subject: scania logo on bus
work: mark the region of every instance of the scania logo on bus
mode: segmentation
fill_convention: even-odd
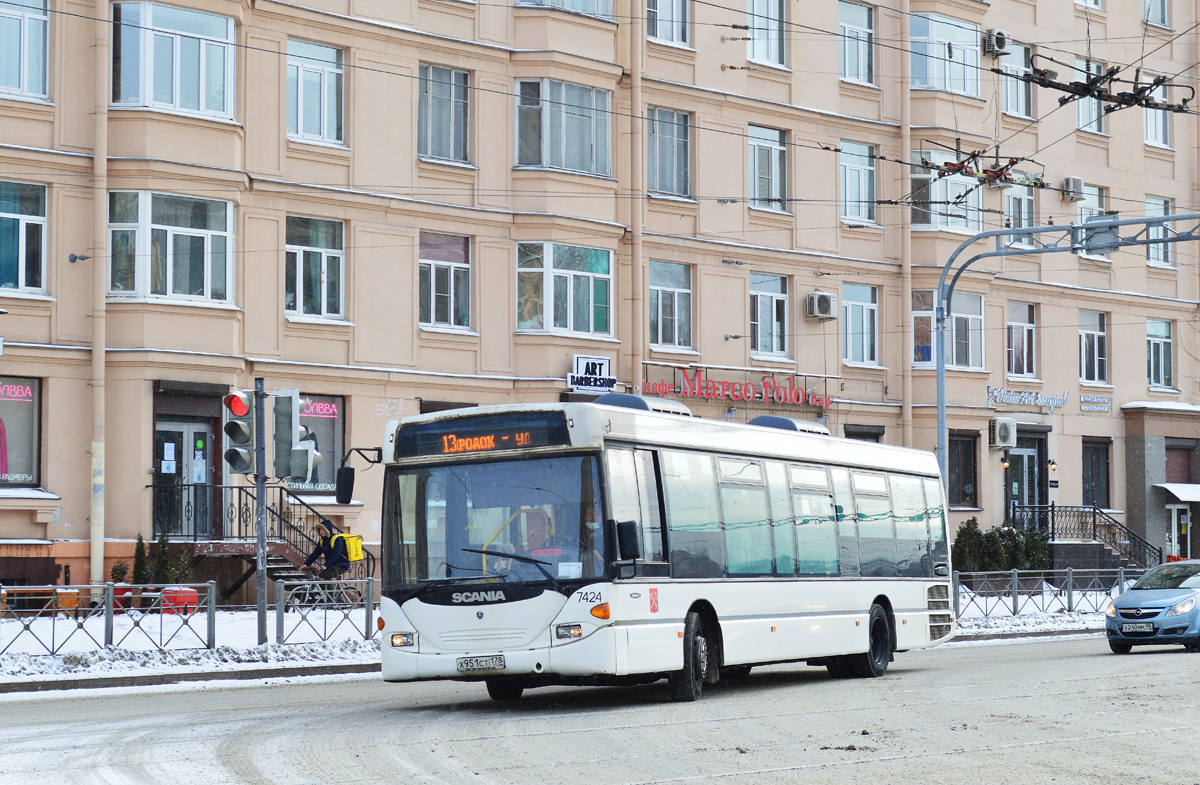
[[[507,600],[504,591],[495,590],[494,591],[458,592],[451,594],[451,602],[461,604],[487,602],[503,602]]]

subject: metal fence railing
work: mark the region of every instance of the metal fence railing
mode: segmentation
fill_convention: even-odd
[[[1100,569],[1067,569],[1061,570],[1016,570],[1000,572],[954,572],[952,577],[955,617],[1009,617],[1035,613],[1104,612],[1109,601],[1124,591],[1147,570],[1131,568]]]
[[[328,641],[342,630],[356,630],[364,640],[371,640],[377,633],[374,604],[375,579],[360,579],[325,581],[276,581],[276,644]]]

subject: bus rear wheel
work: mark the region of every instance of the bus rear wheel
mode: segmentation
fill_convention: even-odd
[[[486,680],[486,685],[489,696],[495,701],[514,701],[520,699],[526,686],[521,681],[511,678],[494,678]]]
[[[703,625],[699,613],[692,611],[686,615],[684,630],[683,668],[669,676],[668,681],[672,700],[678,702],[689,702],[697,700],[701,697],[705,677],[708,667],[708,642],[704,635]]]
[[[846,660],[852,675],[863,678],[881,677],[886,673],[891,657],[891,635],[887,614],[881,605],[875,604],[871,607],[868,620],[869,648],[865,654],[851,655]]]

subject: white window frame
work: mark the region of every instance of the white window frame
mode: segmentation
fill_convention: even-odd
[[[648,135],[647,140],[647,156],[648,168],[647,175],[648,191],[685,197],[690,194],[690,114],[657,107],[648,107],[647,112]],[[667,183],[661,175],[668,172]]]
[[[457,235],[447,235],[465,241],[466,262],[426,259],[424,250],[420,251],[418,297],[422,296],[422,288],[427,285],[428,301],[418,303],[419,324],[461,330],[469,330],[471,318],[471,245],[468,237]],[[448,318],[442,321],[437,318],[437,300],[444,297]],[[465,277],[467,303],[461,303],[456,284]],[[438,291],[438,271],[444,272],[444,279],[448,286],[447,291]],[[461,323],[456,319],[456,314],[463,314],[466,320]],[[428,318],[421,318],[422,311],[427,309]],[[436,235],[445,233],[431,233],[421,232],[421,237],[430,234]],[[424,244],[419,237],[419,249],[424,249]],[[428,283],[420,283],[423,277]]]
[[[1093,96],[1076,99],[1077,111],[1076,123],[1079,130],[1102,134],[1106,133],[1106,117],[1102,103]],[[1102,63],[1095,61],[1077,58],[1076,65],[1075,79],[1085,83],[1093,76],[1104,73],[1106,66]]]
[[[518,332],[540,332],[588,336],[611,337],[614,333],[615,311],[613,301],[613,265],[612,252],[602,249],[551,242],[519,242],[517,246],[518,303]],[[556,267],[555,248],[566,248],[603,253],[607,261],[607,272],[603,273]],[[520,300],[523,280],[527,286],[535,286],[540,298],[540,327],[521,327]],[[576,288],[582,281],[588,285],[588,330],[575,329],[574,295]],[[597,330],[595,317],[596,295],[599,285],[603,284],[608,325],[606,330]],[[566,286],[566,303],[565,314],[556,310],[555,294],[560,283]],[[536,251],[540,258],[538,264],[522,266],[522,254],[525,250]],[[535,274],[539,280],[536,284],[532,279]]]
[[[0,219],[15,222],[17,234],[16,283],[15,287],[5,287],[0,280],[0,295],[19,292],[34,293],[45,293],[46,287],[47,193],[47,189],[44,185],[7,181],[1,184],[21,188],[34,188],[40,190],[40,215],[23,213],[18,208],[8,212],[0,205]],[[36,279],[40,283],[34,287],[29,285],[30,264],[28,243],[30,230],[35,227],[40,237],[38,258],[32,262],[37,265]]]
[[[913,228],[948,229],[975,233],[982,229],[982,196],[979,181],[960,174],[954,174],[941,177],[936,176],[933,170],[920,165],[923,159],[933,164],[944,164],[954,162],[954,157],[948,153],[940,151],[914,151],[911,160],[916,165],[910,168],[912,215]],[[965,203],[958,205],[950,204],[961,194],[966,194]]]
[[[1079,333],[1080,369],[1080,382],[1087,384],[1108,384],[1108,344],[1107,335],[1108,313],[1081,309]],[[1093,314],[1099,326],[1095,327],[1084,322]],[[1091,353],[1091,360],[1089,363],[1089,349]]]
[[[912,85],[913,89],[930,89],[976,97],[980,97],[980,26],[962,20],[937,14],[911,14]]]
[[[1149,386],[1162,388],[1173,389],[1173,357],[1172,352],[1173,324],[1170,320],[1152,319],[1147,319],[1147,382]],[[1151,331],[1157,326],[1165,326],[1165,330],[1160,330],[1157,335]]]
[[[612,95],[610,91],[547,78],[518,80],[516,94],[516,147],[514,159],[519,167],[546,168],[606,176],[610,176],[611,166],[610,108]],[[580,142],[579,134],[567,127],[570,118],[581,119],[590,125],[589,144],[586,165],[580,168],[570,166],[570,144]],[[538,156],[535,162],[522,155],[522,138],[533,133],[536,125]],[[577,98],[587,98],[589,105],[571,102],[565,93],[583,91]]]
[[[842,294],[843,341],[842,359],[845,364],[856,365],[878,366],[879,349],[878,313],[879,305],[879,289],[874,286],[854,284],[844,284]]]
[[[1144,0],[1143,5],[1143,20],[1147,23],[1167,28],[1170,28],[1170,20],[1168,0]]]
[[[341,145],[344,138],[344,109],[345,101],[344,78],[344,51],[339,48],[296,39],[289,39],[287,60],[288,108],[288,137],[304,141],[320,141]],[[304,88],[306,75],[315,76],[318,81],[320,100],[318,128],[315,133],[303,127],[306,114],[306,92]],[[327,50],[332,59],[319,59],[291,51],[293,44]],[[336,96],[336,106],[330,106],[332,96]]]
[[[752,355],[771,357],[786,357],[788,350],[788,327],[790,320],[790,314],[788,288],[788,277],[770,274],[750,273],[750,338]],[[770,316],[770,324],[764,324],[761,317],[764,313]],[[771,291],[770,282],[777,282],[777,287],[782,291]],[[764,347],[764,342],[770,344]]]
[[[1087,7],[1101,10],[1104,8],[1103,4],[1103,0],[1075,0],[1075,4]]]
[[[874,86],[874,61],[873,57],[875,9],[867,5],[839,0],[839,34],[841,39],[840,56],[840,79],[847,81]],[[867,14],[867,27],[848,21],[843,12],[851,10],[851,8],[865,10]]]
[[[749,177],[748,190],[750,207],[779,212],[787,212],[787,167],[786,132],[782,130],[751,125],[748,129],[748,163]],[[760,164],[765,164],[765,174],[760,176]]]
[[[1001,68],[1004,73],[1004,113],[1030,120],[1033,116],[1033,83],[1019,77],[1032,75],[1031,59],[1032,55],[1031,47],[1019,44],[1013,44],[1007,57],[1002,58]]]
[[[647,0],[647,37],[652,40],[687,46],[689,42],[689,33],[690,17],[689,10],[690,0]]]
[[[665,348],[692,349],[692,328],[694,312],[693,282],[695,277],[692,265],[651,260],[649,273],[650,279],[650,296],[649,305],[651,317],[649,328],[651,345]],[[686,269],[687,279],[685,288],[654,281],[656,265],[670,265]],[[670,336],[664,326],[669,320],[673,325]]]
[[[777,66],[784,66],[786,61],[783,30],[787,6],[784,0],[748,0],[748,25],[749,29],[747,57],[750,61],[764,63]]]
[[[839,163],[841,192],[841,218],[856,221],[874,223],[876,218],[875,206],[876,192],[876,159],[874,146],[860,143],[843,141],[840,145]]]
[[[24,3],[41,2],[41,10],[31,6],[0,6],[0,19],[16,20],[18,29],[18,45],[15,52],[7,53],[10,58],[14,56],[17,70],[15,84],[0,84],[0,97],[13,94],[41,98],[47,97],[48,84],[49,40],[48,36],[49,20],[48,0],[24,0]]]
[[[1013,184],[1004,191],[1005,216],[1007,228],[1020,229],[1030,228],[1036,225],[1036,189],[1031,186]],[[1031,247],[1030,238],[1024,237],[1015,243],[1022,247]]]
[[[340,320],[344,319],[345,285],[345,228],[343,222],[324,218],[288,215],[287,220],[318,221],[341,226],[341,248],[333,248],[289,243],[285,244],[285,312],[292,315],[311,318]],[[304,274],[307,254],[318,254],[321,269],[319,301],[320,312],[311,312],[304,309],[306,291],[304,287],[307,278]],[[287,307],[286,298],[288,294],[286,280],[294,275],[294,300],[291,307]],[[336,277],[337,303],[331,308],[329,301],[329,288]]]
[[[1150,145],[1169,149],[1171,145],[1171,113],[1165,110],[1145,108],[1144,111],[1145,143]],[[1149,93],[1148,97],[1164,103],[1169,101],[1167,84],[1160,84]]]
[[[985,368],[984,335],[984,302],[982,294],[966,292],[955,292],[945,322],[945,334],[949,350],[946,359],[946,368],[981,370]],[[924,321],[928,326],[930,337],[930,360],[922,362],[913,361],[913,367],[936,367],[938,346],[935,315],[936,309],[936,291],[932,291],[928,299],[932,306],[932,310],[918,310],[914,307],[912,314],[914,334],[918,323]],[[977,303],[978,314],[969,312],[963,307],[969,303]],[[959,362],[959,348],[966,348],[966,363]],[[914,291],[914,296],[924,294],[924,290],[920,292]]]
[[[236,82],[235,78],[236,48],[234,19],[217,14],[151,2],[119,2],[113,4],[115,21],[117,7],[138,8],[137,29],[130,25],[130,39],[137,41],[138,88],[135,96],[115,96],[118,81],[117,46],[110,59],[113,81],[112,106],[130,106],[154,108],[191,115],[232,119],[235,115]],[[188,33],[154,27],[156,9],[166,9],[160,13],[182,12],[224,20],[226,27],[225,37],[219,37]],[[197,40],[199,96],[197,108],[184,107],[181,102],[181,42],[185,39]],[[157,51],[158,44],[170,40],[172,49],[171,101],[155,99]],[[222,97],[224,106],[219,109],[208,109],[205,93],[211,64],[219,61],[223,72]],[[112,35],[123,37],[122,24],[116,24]]]
[[[1083,187],[1084,198],[1077,202],[1077,218],[1080,223],[1086,222],[1091,217],[1102,215],[1107,211],[1107,188],[1085,183]],[[1080,250],[1078,255],[1085,258],[1105,261],[1109,260],[1107,256],[1099,253],[1090,253],[1085,250]]]
[[[1159,245],[1146,245],[1147,265],[1158,267],[1172,268],[1174,259],[1173,248],[1171,244],[1164,243]],[[1161,217],[1170,216],[1173,212],[1173,204],[1170,198],[1148,195],[1145,198],[1145,217]],[[1166,225],[1147,226],[1147,240],[1162,240],[1167,238],[1170,234]]]
[[[1029,302],[1009,301],[1007,320],[1007,375],[1013,377],[1036,378],[1036,306]],[[1018,361],[1017,346],[1022,346],[1024,356],[1023,362]]]
[[[612,0],[518,0],[516,4],[520,6],[535,6],[555,8],[606,19],[612,19]]]
[[[136,223],[120,223],[109,221],[108,297],[130,297],[201,303],[234,303],[234,261],[236,257],[233,206],[231,202],[163,192],[114,190],[108,193],[111,212],[111,200],[114,194],[137,194],[138,219]],[[200,202],[214,202],[225,206],[225,230],[196,229],[152,223],[152,200],[156,197],[180,198]],[[178,236],[204,237],[204,295],[181,294],[172,292],[174,268],[174,238]],[[114,233],[134,231],[134,284],[132,289],[118,289],[114,288]],[[153,264],[152,239],[155,231],[165,231],[167,235],[166,257],[164,263],[162,292],[153,291],[152,270]],[[224,278],[225,291],[223,297],[213,297],[213,261],[214,239],[224,237],[225,253]]]
[[[470,75],[467,71],[421,62],[419,70],[418,123],[418,156],[469,164],[470,152],[469,136],[470,126]],[[440,139],[433,131],[440,124],[434,120],[440,120],[441,126],[449,130],[449,134]],[[445,86],[447,94],[437,95],[435,85]]]

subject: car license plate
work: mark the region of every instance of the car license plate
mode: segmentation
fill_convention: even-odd
[[[1125,633],[1132,632],[1154,632],[1154,627],[1153,623],[1147,622],[1139,622],[1137,623],[1125,623],[1121,625],[1121,631]]]
[[[503,670],[505,667],[505,661],[504,656],[500,655],[495,656],[481,657],[465,657],[457,659],[457,670],[460,672],[490,670]]]

